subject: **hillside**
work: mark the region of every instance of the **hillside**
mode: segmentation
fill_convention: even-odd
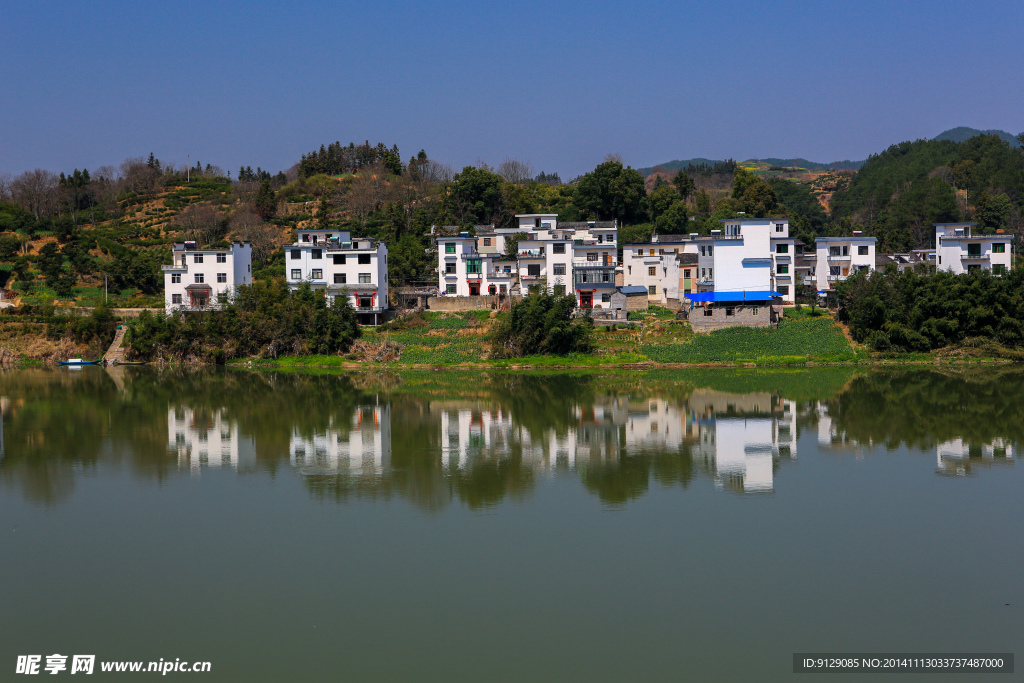
[[[1015,136],[1005,131],[993,129],[983,131],[968,127],[961,126],[947,130],[934,137],[933,140],[941,141],[944,140],[955,142],[964,142],[974,137],[981,135],[994,135],[1007,142],[1011,148],[1017,148],[1022,146]]]
[[[765,158],[763,159],[750,159],[740,163],[747,165],[762,164],[775,167],[798,169],[808,171],[847,170],[858,170],[866,162],[845,160],[826,163],[814,162],[801,158]],[[727,163],[723,160],[717,160],[702,158],[692,158],[694,159],[676,160],[637,170],[646,177],[656,170],[677,171],[688,167],[713,166],[717,164]]]

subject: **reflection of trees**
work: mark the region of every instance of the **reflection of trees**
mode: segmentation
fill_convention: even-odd
[[[829,403],[829,414],[836,426],[850,438],[861,443],[879,443],[893,450],[903,444],[920,449],[930,449],[941,443],[958,438],[973,444],[987,444],[1000,437],[1019,444],[1024,436],[1024,403],[1022,393],[1024,370],[1015,367],[981,370],[886,370],[863,375],[852,380],[847,389]]]

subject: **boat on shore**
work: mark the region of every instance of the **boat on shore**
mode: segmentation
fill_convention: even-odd
[[[99,365],[103,362],[102,359],[94,360],[84,360],[79,358],[76,358],[65,361],[58,361],[57,364],[63,366],[72,366],[95,365]]]

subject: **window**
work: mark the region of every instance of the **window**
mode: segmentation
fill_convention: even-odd
[[[482,274],[482,259],[469,259],[466,263],[466,270],[468,274]]]
[[[450,294],[453,295],[457,293],[456,285],[454,284],[448,284],[446,287],[446,294]]]
[[[290,253],[291,255],[291,259],[293,260],[297,260],[301,258],[301,251],[297,249],[293,249]]]
[[[713,316],[713,309],[710,307],[705,307],[703,313],[704,317],[709,317]]]
[[[726,316],[734,316],[735,314],[735,308],[726,308]]]
[[[528,264],[527,268],[527,272],[528,276],[540,277],[540,264]]]
[[[784,224],[778,223],[776,224],[775,225],[775,232],[780,233],[784,232]]]
[[[788,250],[789,244],[776,244],[776,253],[781,254],[788,254]]]
[[[788,296],[789,294],[789,286],[787,285],[780,285],[782,286],[778,286],[778,291],[780,295],[784,296]]]
[[[291,279],[296,280],[300,280],[301,278],[301,270],[299,269],[291,269]]]
[[[981,244],[967,244],[967,257],[981,257]]]
[[[346,255],[333,255],[333,263],[336,265],[344,265],[346,262]]]
[[[333,277],[334,284],[347,284],[347,275],[344,273],[336,273]]]
[[[992,273],[998,275],[1005,274],[1006,268],[1005,264],[992,264]]]
[[[707,250],[708,257],[712,255],[712,245],[708,245]]]
[[[598,259],[598,254],[596,253],[588,253],[587,256],[587,261],[590,262],[596,262]]]
[[[777,266],[777,274],[789,274],[789,264],[781,264]]]
[[[565,254],[565,249],[566,245],[563,243],[557,243],[552,245],[552,254]]]
[[[867,246],[858,246],[858,255],[868,255],[869,251],[869,247]]]
[[[312,250],[311,251],[311,258],[314,259],[322,259],[323,250],[321,249],[314,249]]]
[[[641,257],[644,256],[644,249],[639,249],[637,253],[637,255]]]
[[[172,304],[181,304],[182,302],[182,295],[180,294],[172,294]]]
[[[830,247],[829,250],[829,256],[839,256],[840,252],[839,247]]]
[[[1005,243],[992,243],[992,253],[1005,253]]]
[[[483,238],[483,246],[491,246],[491,238]]]
[[[602,293],[601,298],[602,303],[610,303],[611,301],[611,294],[609,293]]]
[[[456,253],[455,244],[453,243],[446,243],[445,246],[445,253],[448,254],[454,254]]]
[[[553,274],[557,276],[558,275],[566,275],[566,268],[565,264],[553,264]]]
[[[706,255],[706,248],[703,244],[700,248],[700,253],[702,256]]]
[[[204,283],[204,274],[202,273],[196,273],[195,276],[195,283]]]
[[[216,257],[216,262],[219,263],[226,263],[226,254],[217,254]]]
[[[832,276],[838,276],[840,272],[840,270],[838,266],[830,266],[829,269],[829,274]]]
[[[553,293],[556,295],[564,295],[566,291],[566,286],[561,284],[557,284],[553,286]]]
[[[171,282],[174,283],[180,283],[181,281],[181,274],[179,273],[172,273],[171,278]]]
[[[709,280],[713,280],[713,268],[709,268],[708,271],[708,278]]]
[[[323,279],[323,269],[312,269],[311,274],[311,279],[318,280]]]
[[[302,237],[302,241],[306,242],[310,242],[311,240],[311,236],[308,234],[304,234]]]
[[[445,274],[457,274],[457,264],[454,262],[446,262],[445,265]]]
[[[979,272],[980,270],[980,266],[976,264],[971,264],[973,265],[968,265],[967,270],[968,273],[972,273]]]
[[[371,254],[359,254],[358,257],[358,263],[362,265],[370,264],[371,260]]]
[[[217,282],[220,283],[225,283],[227,282],[227,278],[226,273],[217,273]]]
[[[601,277],[601,281],[606,283],[611,281],[610,280],[610,275],[607,273],[603,273]]]
[[[684,278],[688,279],[691,278],[691,269],[684,269]]]
[[[657,267],[648,267],[648,275],[652,277],[656,276]]]
[[[701,268],[701,276],[702,278],[706,277],[706,268]]]
[[[752,315],[758,315],[759,311],[758,307],[754,306],[756,307],[752,307]]]
[[[652,296],[657,294],[657,290],[656,286],[653,286],[653,285],[648,287],[648,292],[649,296]]]
[[[203,263],[203,255],[201,254],[198,254],[194,255],[194,263]]]
[[[371,283],[371,273],[360,273],[358,276],[358,282],[361,284],[367,284]]]
[[[849,254],[849,246],[845,244],[842,248],[842,255],[844,256],[848,256]]]

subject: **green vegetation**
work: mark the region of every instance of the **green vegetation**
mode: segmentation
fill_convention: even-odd
[[[180,316],[152,315],[146,312],[128,323],[125,344],[135,358],[150,360],[158,358],[185,360],[193,359],[220,363],[239,357],[276,357],[281,354],[333,354],[346,351],[360,334],[355,315],[346,298],[329,307],[325,297],[316,294],[305,285],[292,294],[284,282],[255,284],[240,287],[234,301],[223,305],[221,309]]]
[[[852,337],[878,351],[924,352],[975,338],[990,339],[1012,349],[1024,348],[1024,271],[1018,268],[1001,277],[994,277],[984,271],[956,276],[944,271],[924,276],[911,271],[897,272],[893,269],[872,273],[869,278],[859,274],[837,285],[840,320],[848,322]]]
[[[551,295],[544,293],[532,293],[513,305],[509,314],[500,321],[490,340],[492,358],[512,358],[535,355],[560,355],[589,353],[593,348],[593,324],[589,316],[573,317],[577,305],[573,295]]]
[[[810,361],[825,362],[853,361],[856,356],[849,343],[830,318],[816,318],[806,320],[783,320],[777,330],[739,327],[716,331],[706,335],[694,335],[691,342],[680,344],[644,344],[641,351],[653,361],[665,363],[733,363],[790,364]]]

